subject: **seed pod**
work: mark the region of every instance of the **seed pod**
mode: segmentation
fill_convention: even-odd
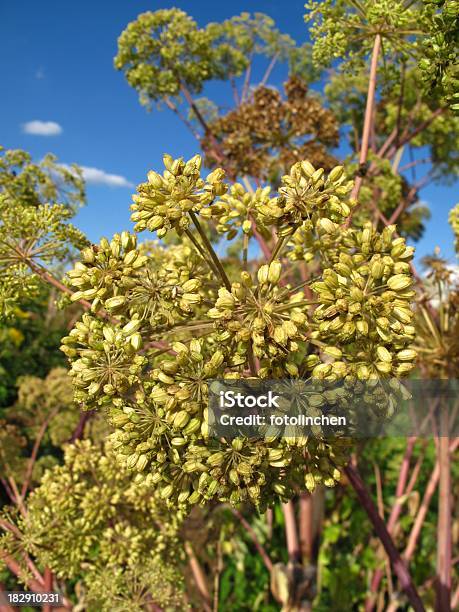
[[[398,291],[403,290],[407,288],[412,284],[412,280],[409,276],[402,274],[398,274],[388,279],[387,284],[390,289],[394,291]]]
[[[133,453],[128,457],[126,461],[126,465],[128,469],[133,469],[136,465],[139,458],[139,456],[137,453]]]
[[[140,472],[142,472],[146,467],[148,463],[148,456],[145,454],[141,454],[143,455],[140,455],[135,467]]]
[[[134,333],[130,338],[129,342],[135,351],[137,351],[141,348],[143,341],[142,342],[142,337],[140,333]]]
[[[173,422],[173,426],[178,429],[181,429],[185,427],[188,423],[190,419],[190,416],[186,410],[180,410],[175,416]]]
[[[187,436],[197,432],[200,428],[201,424],[201,421],[197,418],[192,418],[183,430],[183,434]]]
[[[185,293],[193,293],[198,289],[199,289],[201,285],[201,281],[198,279],[192,278],[183,283],[182,288]]]
[[[328,346],[323,349],[324,353],[333,357],[337,359],[341,358],[343,353],[342,352],[338,347],[332,346]]]
[[[237,469],[236,467],[238,473],[244,476],[251,476],[252,474],[252,469],[250,465],[245,462],[241,462],[237,465]]]
[[[379,359],[383,362],[385,362],[390,363],[392,360],[392,356],[387,349],[383,346],[378,346],[376,350],[377,355]]]
[[[344,167],[342,166],[335,166],[330,172],[328,176],[329,182],[333,183],[338,181],[343,177],[344,173]]]
[[[337,228],[337,225],[327,218],[321,218],[319,222],[320,227],[327,233],[331,234],[335,232]]]
[[[154,171],[150,171],[147,175],[148,181],[155,189],[158,189],[162,187],[163,183],[163,179],[161,175]]]
[[[356,323],[356,328],[359,333],[365,336],[369,334],[369,328],[368,323],[367,321],[363,319],[359,319]]]
[[[106,326],[104,326],[102,332],[103,330],[103,335],[107,342],[112,343],[116,342],[115,341],[115,334],[114,330],[110,327]]]
[[[160,497],[163,499],[167,499],[171,497],[174,491],[174,487],[172,484],[168,484],[170,485],[167,485],[161,489],[160,490]]]
[[[273,284],[277,284],[279,281],[281,276],[282,266],[280,262],[281,261],[275,260],[269,265],[268,274],[268,281]]]
[[[126,301],[126,297],[124,296],[114,296],[116,297],[109,298],[105,303],[106,308],[110,310],[113,310],[120,307],[124,305]]]
[[[379,260],[377,260],[372,263],[371,270],[371,276],[376,280],[377,280],[381,279],[384,273],[384,267],[383,263]]]
[[[138,331],[142,323],[140,319],[133,319],[122,328],[122,332],[127,336],[128,336]]]
[[[312,371],[312,377],[320,379],[324,378],[331,372],[332,368],[330,364],[320,363],[319,365],[315,366],[313,370]]]
[[[282,459],[283,458],[284,450],[279,448],[270,448],[268,452],[268,459],[271,463],[273,461],[278,461]]]
[[[258,271],[257,276],[259,284],[265,284],[268,282],[269,266],[266,264],[260,267]]]
[[[390,373],[392,369],[392,365],[390,362],[380,361],[375,363],[375,366],[378,370],[379,371],[383,373]]]
[[[207,459],[207,463],[212,467],[217,467],[221,465],[224,461],[225,457],[225,453],[221,451],[220,451],[210,455]]]
[[[231,469],[229,472],[229,478],[232,483],[237,486],[240,484],[240,479],[238,473],[236,469]]]
[[[301,169],[305,176],[308,177],[312,177],[316,171],[314,167],[309,161],[305,160],[301,162]]]
[[[403,323],[410,323],[410,320],[411,322],[413,316],[413,312],[407,308],[401,308],[396,306],[393,310],[393,315]]]
[[[411,349],[405,349],[403,350],[398,352],[397,355],[397,359],[400,361],[411,361],[416,359],[417,358],[417,354],[415,350]]]

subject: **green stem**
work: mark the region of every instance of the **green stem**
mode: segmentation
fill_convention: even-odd
[[[283,236],[279,238],[275,246],[270,258],[269,263],[273,262],[281,250],[283,246],[287,239],[290,235],[288,236]]]
[[[193,211],[189,211],[190,216],[210,256],[217,270],[227,289],[231,292],[231,284],[222,265],[209,240]]]
[[[248,253],[249,239],[249,235],[246,233],[244,233],[243,238],[243,267],[244,271],[247,271],[248,265]]]
[[[214,274],[218,275],[218,271],[215,266],[212,260],[207,257],[207,254],[197,240],[191,231],[187,229],[185,233],[190,240],[193,244],[203,259],[207,264],[210,268]]]

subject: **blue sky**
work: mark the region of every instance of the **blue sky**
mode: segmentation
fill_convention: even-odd
[[[92,181],[100,181],[88,185],[88,205],[78,213],[76,223],[93,241],[133,226],[129,220],[129,207],[133,185],[143,181],[149,168],[162,168],[161,155],[166,151],[175,156],[190,156],[198,152],[197,143],[175,116],[167,110],[147,112],[138,102],[137,95],[113,67],[117,38],[126,25],[142,12],[175,6],[187,11],[202,25],[210,21],[219,21],[244,11],[266,13],[274,18],[279,28],[301,43],[306,40],[307,30],[303,21],[304,1],[251,0],[226,2],[178,1],[172,4],[161,2],[99,0],[71,2],[16,0],[12,2],[0,2],[0,38],[2,42],[2,60],[0,64],[0,80],[2,87],[0,122],[0,143],[9,148],[25,148],[38,160],[47,152],[55,153],[63,163],[75,162],[88,168]],[[425,237],[418,244],[418,257],[431,252],[436,245],[440,246],[443,255],[454,261],[452,233],[447,222],[448,210],[458,201],[457,189],[431,186],[422,192],[423,198],[431,204],[432,214]],[[35,120],[55,123],[63,129],[61,133],[47,136],[24,133],[24,124]],[[47,125],[44,130],[58,132],[57,126]],[[283,80],[279,68],[274,80]]]

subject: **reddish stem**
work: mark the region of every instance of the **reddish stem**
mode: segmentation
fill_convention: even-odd
[[[373,526],[374,530],[381,541],[390,560],[393,569],[399,580],[401,586],[408,598],[415,612],[424,612],[424,607],[409,572],[396,547],[389,532],[364,484],[358,471],[355,466],[349,463],[344,470],[350,483],[354,489]]]
[[[372,125],[374,117],[375,94],[376,90],[376,82],[378,58],[381,46],[381,37],[378,33],[375,37],[372,53],[368,88],[364,122],[359,159],[359,164],[362,169],[367,162],[368,156],[370,136],[372,131]],[[351,199],[357,199],[363,180],[363,176],[357,176],[351,194]]]
[[[396,489],[396,500],[392,508],[387,524],[387,531],[393,536],[395,526],[400,515],[403,505],[402,497],[405,491],[408,479],[409,473],[410,462],[416,440],[416,438],[412,437],[408,439],[405,453],[403,458]],[[365,611],[368,612],[373,609],[375,602],[375,595],[377,592],[384,573],[383,568],[377,568],[374,573],[370,588],[372,595],[368,599],[365,605]]]
[[[264,548],[261,543],[260,543],[256,534],[252,527],[244,517],[240,511],[235,508],[229,506],[229,508],[233,514],[237,517],[251,539],[262,559],[266,568],[268,569],[269,573],[271,573],[273,569],[273,564],[269,556]]]
[[[423,499],[417,513],[416,518],[410,533],[407,545],[403,554],[403,558],[407,561],[409,561],[413,555],[421,530],[424,521],[432,498],[435,492],[440,476],[440,466],[438,461],[437,461],[426,488]],[[456,438],[451,444],[450,449],[450,453],[452,453],[459,447],[459,438]]]
[[[285,530],[289,560],[291,562],[300,562],[301,558],[301,554],[297,529],[294,504],[292,500],[290,500],[286,503],[282,504],[282,506],[285,522]]]
[[[45,567],[44,574],[44,585],[45,591],[50,592],[54,591],[53,590],[53,575],[49,567]],[[44,604],[42,610],[43,608],[43,612],[51,612],[52,608],[50,604]]]
[[[436,611],[441,612],[450,612],[451,588],[452,531],[451,508],[451,468],[449,446],[449,438],[447,437],[449,416],[447,408],[443,406],[441,413],[441,426],[440,437],[438,441],[439,487],[437,538],[438,542],[437,553]]]

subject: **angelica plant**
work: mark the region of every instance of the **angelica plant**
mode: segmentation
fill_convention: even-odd
[[[124,232],[82,251],[82,259],[68,274],[68,281],[75,289],[72,300],[88,300],[92,306],[63,341],[62,349],[69,359],[76,400],[84,409],[102,408],[115,429],[110,441],[121,465],[134,472],[135,481],[156,489],[168,504],[197,504],[215,500],[237,504],[245,500],[263,508],[278,496],[285,500],[304,488],[311,490],[320,482],[333,487],[348,456],[348,442],[321,438],[215,439],[209,436],[207,417],[209,380],[221,378],[298,378],[332,380],[380,378],[405,375],[413,369],[416,353],[410,347],[415,336],[410,303],[415,295],[409,264],[414,252],[389,226],[381,235],[369,224],[360,229],[341,229],[355,203],[348,197],[353,185],[340,166],[327,173],[307,162],[297,162],[282,179],[279,192],[251,198],[249,211],[246,195],[226,183],[224,170],[218,168],[203,178],[199,155],[187,161],[164,156],[165,171],[148,173],[148,181],[139,186],[131,207],[135,233]],[[215,251],[206,233],[212,223],[224,236],[230,216],[232,228],[247,236],[238,266],[229,267]],[[249,240],[268,232],[275,236],[267,262],[248,262]],[[162,238],[174,233],[182,237],[182,244],[168,249],[137,245],[137,234],[149,231]],[[297,261],[320,262],[319,274],[307,280],[298,276]],[[246,201],[246,206],[230,206],[237,201]]]
[[[78,208],[84,201],[84,184],[81,171],[77,166],[66,167],[58,163],[54,156],[48,154],[39,164],[33,163],[29,154],[20,150],[4,150],[0,148],[0,240],[0,318],[12,315],[16,306],[26,299],[36,297],[44,280],[62,289],[63,285],[53,276],[64,265],[68,265],[74,255],[88,242],[83,233],[69,222]]]
[[[0,540],[0,547],[14,554],[18,547],[38,560],[40,564],[53,570],[58,578],[80,582],[80,600],[91,609],[106,610],[142,610],[148,601],[158,605],[178,609],[184,607],[183,584],[178,570],[182,557],[178,536],[181,520],[180,513],[170,514],[168,520],[164,521],[164,504],[150,489],[133,483],[129,473],[117,464],[109,447],[85,440],[66,447],[63,465],[57,466],[44,475],[39,486],[28,498],[26,515],[17,517],[15,533],[7,532]]]

